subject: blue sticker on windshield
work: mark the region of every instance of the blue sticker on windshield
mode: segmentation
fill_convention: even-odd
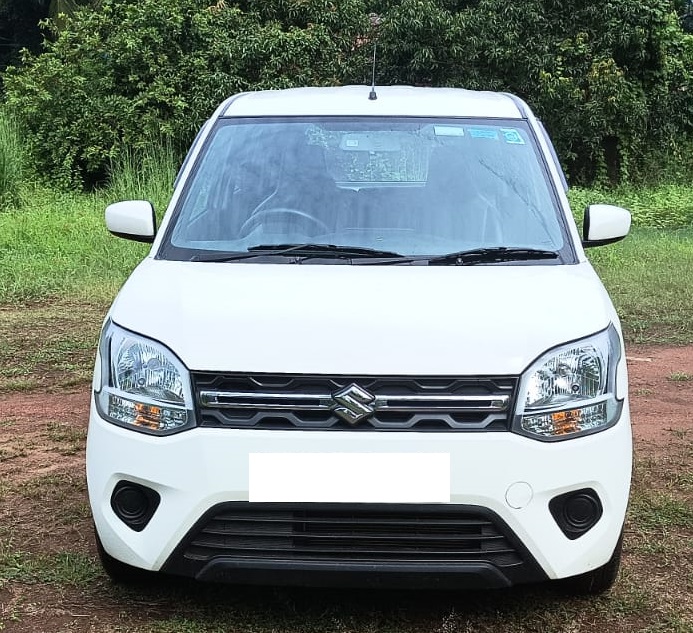
[[[488,127],[484,128],[478,127],[471,127],[467,130],[471,138],[481,138],[485,139],[498,140],[498,133],[496,129]]]
[[[513,144],[524,145],[525,142],[520,133],[517,129],[511,128],[501,128],[501,132],[503,136],[506,143]]]

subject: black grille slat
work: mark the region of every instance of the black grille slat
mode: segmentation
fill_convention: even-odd
[[[451,560],[460,560],[467,559],[471,556],[477,556],[482,553],[496,555],[510,554],[515,551],[509,548],[502,550],[483,550],[476,548],[463,549],[463,548],[437,549],[424,550],[413,548],[400,548],[396,550],[389,548],[358,548],[348,559],[353,559],[355,555],[371,558],[386,557],[402,557],[416,554],[417,557],[439,556]],[[259,544],[255,545],[250,544],[246,546],[216,545],[212,548],[216,554],[220,551],[226,554],[236,552],[240,555],[248,555],[252,552],[254,557],[267,558],[271,555],[276,556],[286,554],[286,548],[278,544],[274,545]],[[291,550],[293,557],[300,557],[305,554],[318,555],[324,558],[339,559],[344,557],[344,550],[339,548],[328,548],[296,547]],[[190,545],[201,550],[212,549],[210,546],[195,542]]]
[[[459,547],[432,547],[422,548],[416,545],[404,546],[397,542],[397,547],[386,547],[389,543],[384,539],[379,543],[382,547],[377,547],[373,544],[358,546],[354,545],[350,553],[373,556],[378,555],[420,554],[428,555],[432,554],[451,557],[468,556],[481,553],[506,554],[514,552],[513,548],[495,548],[487,549],[461,542]],[[260,552],[262,557],[266,557],[270,554],[287,553],[286,543],[276,542],[225,542],[196,540],[191,543],[192,547],[214,551],[233,551],[244,552],[251,551]],[[297,539],[298,543],[293,543],[291,550],[292,555],[313,552],[318,552],[325,556],[343,557],[345,553],[344,547],[318,545],[305,539]]]
[[[272,523],[290,521],[294,523],[317,524],[327,524],[333,526],[338,522],[342,525],[350,523],[361,526],[372,525],[381,525],[409,527],[424,526],[447,526],[459,528],[464,526],[479,527],[493,527],[493,523],[482,520],[457,520],[453,517],[438,519],[403,519],[396,517],[380,517],[376,516],[360,517],[335,515],[331,517],[324,516],[320,517],[306,517],[290,515],[286,513],[279,513],[275,516],[248,513],[247,516],[234,515],[222,513],[216,516],[212,521],[265,522]]]
[[[358,542],[369,543],[385,541],[392,543],[430,544],[474,542],[489,542],[495,540],[501,540],[503,536],[461,535],[457,536],[453,535],[428,534],[414,535],[343,534],[345,533],[325,534],[304,533],[296,532],[238,532],[234,531],[222,532],[211,530],[204,530],[202,533],[209,543],[216,542],[234,541],[244,539],[280,539],[288,537],[308,539],[317,542],[337,541],[354,543]],[[199,539],[194,542],[199,543]]]
[[[298,530],[300,526],[294,525],[292,533],[300,533],[309,534],[316,538],[326,535],[348,537],[357,534],[363,534],[365,538],[377,538],[379,534],[388,534],[395,537],[390,530],[385,528],[368,532],[348,529],[343,526],[336,528],[331,524],[322,524],[323,530]],[[245,535],[249,536],[258,534],[269,535],[280,535],[288,533],[289,527],[282,530],[265,525],[254,525],[250,528],[245,527],[241,529],[231,526],[227,528],[211,526],[205,527],[204,534],[233,535]],[[492,534],[472,534],[464,532],[452,534],[449,527],[444,530],[438,529],[423,531],[411,531],[406,534],[426,534],[428,538],[453,536],[459,538],[473,538],[477,536],[481,538],[494,538]]]
[[[278,430],[338,430],[354,432],[393,431],[445,432],[470,430],[507,431],[518,381],[516,377],[484,377],[462,378],[453,377],[349,376],[270,374],[218,374],[195,372],[193,378],[197,396],[198,418],[202,426],[241,429]],[[346,422],[329,409],[311,410],[304,406],[334,393],[354,383],[376,397],[407,398],[403,405],[401,401],[395,409],[380,409],[356,425]],[[460,407],[454,399],[469,396],[490,400],[500,397],[510,398],[509,406],[503,411],[474,410],[472,405]],[[237,393],[249,395],[245,407],[232,406],[233,399],[221,397],[219,407],[212,404],[200,404],[201,392]],[[279,396],[288,409],[279,411],[270,407],[276,402],[271,398],[263,398],[261,394]],[[444,399],[434,404],[425,399],[431,396]],[[303,394],[307,399],[291,399],[296,394]],[[256,400],[252,399],[254,393],[260,394]]]

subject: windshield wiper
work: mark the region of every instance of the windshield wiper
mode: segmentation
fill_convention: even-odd
[[[395,252],[355,246],[343,246],[331,244],[309,243],[299,243],[295,244],[277,244],[257,245],[248,248],[246,252],[242,252],[216,256],[195,256],[192,261],[211,262],[225,262],[265,256],[296,256],[299,262],[307,258],[320,257],[349,259],[354,258],[402,258],[400,254]]]
[[[365,247],[314,243],[299,244],[262,245],[248,248],[248,251],[260,250],[265,251],[270,251],[274,254],[286,254],[316,256],[330,255],[349,257],[391,257],[396,258],[402,256],[396,252]]]
[[[555,259],[560,255],[555,251],[514,247],[490,247],[459,251],[437,256],[405,256],[395,252],[356,246],[343,246],[331,244],[307,243],[297,244],[272,244],[251,246],[247,251],[222,255],[194,256],[191,261],[208,262],[226,262],[266,256],[293,256],[295,264],[310,258],[321,258],[358,259],[367,264],[399,264],[418,263],[432,265],[459,265],[511,261]]]
[[[507,247],[486,247],[449,253],[444,255],[436,256],[428,258],[429,265],[446,264],[471,264],[493,262],[550,259],[556,259],[560,255],[555,251],[529,248]]]
[[[558,252],[548,250],[514,247],[485,247],[448,253],[443,255],[429,256],[403,256],[373,261],[372,265],[405,264],[417,263],[429,265],[468,265],[497,262],[530,260],[555,259],[559,257]],[[363,262],[367,264],[372,262]]]

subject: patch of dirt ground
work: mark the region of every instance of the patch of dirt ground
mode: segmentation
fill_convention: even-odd
[[[2,556],[2,540],[24,552],[47,557],[68,550],[93,559],[95,555],[84,473],[84,453],[89,406],[89,388],[86,384],[68,393],[25,392],[0,394],[0,563]],[[636,457],[654,460],[693,438],[693,416],[690,405],[693,400],[693,347],[631,347],[627,350],[631,408]],[[57,587],[51,594],[50,583],[0,583],[0,631],[26,631],[121,630],[123,613],[108,581],[101,577],[83,596],[84,608],[78,607],[80,591],[77,586]]]
[[[681,347],[629,347],[626,354],[628,362],[630,404],[635,446],[647,450],[660,452],[676,439],[687,436],[693,436],[693,414],[691,408],[693,397],[693,346]]]

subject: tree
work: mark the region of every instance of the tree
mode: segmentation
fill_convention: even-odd
[[[224,97],[242,90],[311,85],[370,82],[372,45],[378,41],[377,81],[511,91],[526,99],[546,123],[573,182],[613,181],[636,176],[649,152],[675,151],[693,132],[693,39],[682,32],[672,0],[611,0],[607,4],[583,0],[522,0],[263,0],[103,0],[98,10],[83,8],[66,17],[61,29],[54,24],[43,53],[25,53],[22,67],[5,73],[6,101],[25,127],[29,148],[40,171],[70,184],[89,183],[102,178],[110,161],[127,147],[135,147],[160,134],[184,148],[201,123]],[[378,14],[377,27],[371,26],[370,13]]]
[[[516,3],[505,0],[481,0],[471,3],[437,0],[405,0],[388,3],[379,28],[380,74],[381,81],[510,91],[521,96],[533,106],[548,127],[573,182],[616,181],[636,175],[649,151],[674,150],[693,133],[693,40],[682,33],[674,6],[669,0],[646,0],[635,4],[628,0],[612,0],[607,4],[584,0],[525,0]]]
[[[98,11],[82,9],[66,19],[66,26],[45,43],[45,51],[38,55],[25,52],[21,68],[6,73],[7,104],[26,128],[28,148],[39,170],[66,184],[93,183],[103,178],[110,162],[127,147],[136,148],[162,135],[181,148],[187,145],[199,126],[218,103],[229,95],[243,90],[338,83],[358,55],[353,51],[359,32],[368,28],[368,20],[359,0],[327,3],[323,0],[309,0],[299,3],[273,3],[279,11],[273,16],[263,12],[265,4],[260,2],[244,8],[219,0],[214,5],[205,0],[104,0]]]

